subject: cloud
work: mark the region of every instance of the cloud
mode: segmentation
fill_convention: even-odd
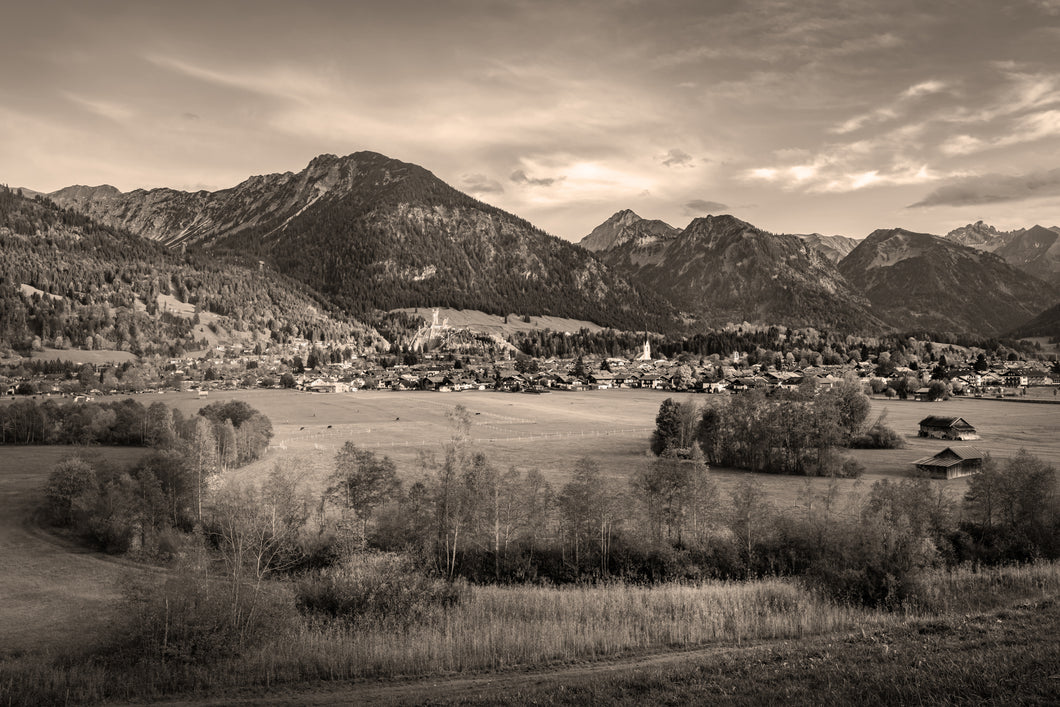
[[[131,109],[123,105],[105,100],[88,98],[72,93],[64,92],[64,96],[69,100],[82,108],[102,117],[119,122],[123,122],[133,117],[134,113]]]
[[[472,194],[504,193],[504,189],[501,183],[482,174],[469,174],[462,178],[461,185],[464,190]]]
[[[914,85],[905,90],[901,95],[904,98],[912,98],[941,92],[947,89],[947,84],[941,81],[933,80],[929,80]]]
[[[694,199],[682,205],[686,214],[697,216],[725,211],[729,209],[727,205],[719,202],[700,199]]]
[[[555,178],[548,177],[544,178],[537,178],[529,177],[525,170],[519,169],[510,174],[511,181],[518,184],[527,184],[533,186],[543,186],[547,187],[552,185],[558,181],[562,181],[563,177]]]
[[[674,167],[687,166],[691,165],[693,161],[693,157],[684,151],[677,148],[673,148],[668,151],[662,161],[663,166]]]
[[[949,155],[965,155],[993,148],[1002,147],[1035,141],[1060,135],[1060,110],[1053,109],[1029,114],[1017,119],[1008,131],[1000,137],[982,139],[966,134],[955,135],[940,146],[940,150]]]
[[[986,174],[963,178],[931,191],[926,197],[906,208],[916,208],[938,206],[963,206],[1018,201],[1036,198],[1060,196],[1060,168],[1017,175]]]

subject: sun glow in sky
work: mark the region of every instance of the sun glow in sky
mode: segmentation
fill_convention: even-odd
[[[614,212],[625,208],[680,226],[705,213],[730,213],[770,231],[864,236],[877,228],[904,227],[938,234],[980,218],[1003,229],[1060,223],[1060,0],[917,0],[606,1],[304,2],[189,0],[178,3],[43,0],[5,8],[5,39],[0,45],[0,182],[47,192],[72,184],[220,190],[255,174],[301,170],[316,154],[371,150],[425,167],[450,184],[567,239],[578,240]]]

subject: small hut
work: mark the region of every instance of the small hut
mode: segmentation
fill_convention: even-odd
[[[928,473],[932,478],[943,479],[951,479],[976,473],[982,470],[983,461],[985,454],[977,448],[972,446],[952,446],[945,449],[933,456],[920,459],[913,463],[919,471]]]
[[[980,439],[976,429],[961,417],[929,416],[920,421],[918,436],[961,441]]]

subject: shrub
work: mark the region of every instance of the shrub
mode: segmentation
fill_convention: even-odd
[[[303,613],[315,614],[357,622],[394,621],[411,623],[420,620],[438,610],[459,603],[466,593],[466,584],[461,582],[453,583],[430,577],[414,567],[407,557],[390,553],[373,553],[353,556],[342,564],[312,573],[297,583],[295,588],[296,604]]]
[[[189,664],[207,664],[261,645],[270,639],[281,635],[290,628],[296,616],[290,594],[282,585],[262,583],[257,584],[209,578],[204,571],[193,569],[178,572],[161,583],[135,582],[126,590],[124,602],[127,637],[126,645],[133,655],[146,659]]]
[[[66,526],[73,524],[77,499],[96,486],[96,472],[89,463],[78,457],[69,457],[58,462],[53,469],[45,486],[46,510],[52,521],[57,525]]]
[[[852,438],[850,444],[850,448],[863,449],[899,449],[905,447],[904,437],[885,424],[885,413],[879,416],[865,432]]]

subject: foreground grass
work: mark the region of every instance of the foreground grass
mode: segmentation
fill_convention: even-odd
[[[460,605],[439,610],[416,625],[405,626],[391,622],[365,622],[359,625],[298,623],[255,651],[203,665],[108,659],[105,650],[87,650],[81,654],[35,654],[7,659],[0,667],[0,704],[66,704],[128,699],[150,699],[169,694],[223,691],[316,681],[450,675],[568,664],[700,646],[731,646],[856,632],[867,637],[917,629],[905,628],[929,618],[948,626],[981,612],[1022,602],[1050,602],[1060,595],[1060,565],[1054,563],[1021,568],[943,573],[928,578],[924,607],[904,613],[886,613],[841,606],[816,597],[794,583],[780,580],[643,587],[623,585],[567,588],[529,587],[473,587]],[[701,677],[658,679],[699,685]],[[610,697],[589,692],[590,700],[610,701]],[[801,675],[812,684],[812,675]]]
[[[929,620],[918,620],[834,639],[779,643],[701,655],[623,670],[523,681],[501,686],[483,685],[451,693],[439,690],[416,701],[422,704],[494,704],[500,701],[544,705],[638,705],[647,704],[796,705],[845,704],[874,705],[925,704],[1059,704],[1060,696],[1060,602],[1052,599],[1020,605],[1015,609]]]

